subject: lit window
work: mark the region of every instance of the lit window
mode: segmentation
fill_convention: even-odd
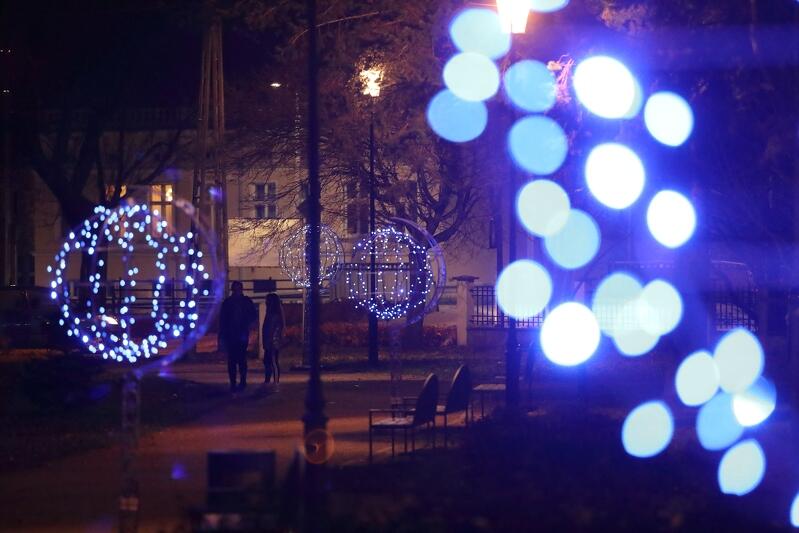
[[[173,199],[174,197],[174,188],[173,184],[157,184],[150,186],[150,208],[154,215],[158,211],[158,216],[153,216],[153,232],[156,232],[156,224],[160,221],[165,221],[167,224],[167,231],[174,230],[175,224]]]
[[[366,186],[361,186],[356,182],[351,182],[346,185],[345,192],[346,211],[347,221],[347,230],[350,235],[361,235],[369,233],[369,216],[368,193]]]
[[[268,182],[266,183],[258,183],[252,185],[252,207],[254,219],[273,219],[278,217],[277,200],[277,184],[274,182]]]

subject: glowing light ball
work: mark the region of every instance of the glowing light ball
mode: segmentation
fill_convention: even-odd
[[[450,27],[450,35],[455,46],[462,52],[471,52],[481,54],[491,59],[497,59],[507,54],[511,45],[511,36],[502,30],[500,18],[494,10],[480,8],[463,10],[453,21]]]
[[[743,428],[737,420],[734,414],[732,404],[733,396],[722,392],[701,407],[698,413],[696,421],[696,432],[701,445],[707,450],[721,450],[731,445],[739,439],[743,433]]]
[[[799,528],[799,492],[797,494],[792,502],[790,510],[790,522],[793,527]]]
[[[685,358],[678,368],[675,379],[675,385],[678,396],[683,403],[688,406],[698,406],[704,404],[713,398],[718,391],[720,378],[718,369],[713,358],[709,352],[703,351],[698,351]]]
[[[671,442],[674,431],[674,424],[671,412],[667,406],[662,401],[651,401],[638,406],[628,414],[623,424],[621,437],[624,448],[627,453],[635,457],[644,458],[652,457],[662,452]]]
[[[613,341],[616,348],[622,355],[629,357],[636,357],[644,355],[653,350],[660,340],[659,336],[650,334],[642,329],[634,322],[629,326],[618,330],[613,337]],[[635,317],[635,304],[629,304],[629,310],[624,314]]]
[[[542,350],[547,358],[554,363],[563,366],[575,366],[585,362],[596,352],[600,339],[600,331],[598,323],[591,310],[579,303],[569,302],[560,305],[550,312],[545,319],[541,328],[540,339]]]
[[[565,161],[568,151],[568,142],[565,134],[560,126],[552,119],[542,116],[530,116],[518,120],[511,129],[509,135],[509,146],[512,157],[521,168],[533,174],[540,175],[550,175],[559,169]]]
[[[571,270],[581,268],[593,260],[599,250],[601,238],[598,225],[591,216],[580,210],[572,209],[564,227],[558,233],[546,237],[544,243],[544,249],[552,261],[562,268]]]
[[[636,308],[638,321],[644,331],[654,336],[663,336],[674,330],[681,320],[683,313],[683,303],[678,291],[666,281],[658,279],[647,284],[642,291],[638,299],[638,304]]]
[[[530,112],[546,112],[554,106],[556,99],[556,80],[552,72],[542,62],[530,60],[523,60],[512,65],[504,74],[504,88],[506,94],[514,105],[523,110]]]
[[[647,212],[647,224],[651,234],[661,244],[669,248],[677,248],[686,243],[692,236],[696,227],[696,213],[690,201],[679,193],[666,190],[656,194],[650,203]]]
[[[719,370],[720,378],[720,385],[723,390],[730,393],[742,392],[749,388],[761,376],[764,365],[764,353],[759,341],[753,334],[742,328],[738,328],[727,333],[719,342],[714,353],[714,359]]]
[[[493,61],[482,55],[475,53],[460,53],[451,58],[446,64],[443,71],[443,78],[446,86],[457,97],[467,101],[484,101],[495,95],[498,90],[500,81],[499,72]]]
[[[627,305],[636,301],[642,290],[642,285],[636,278],[629,274],[622,272],[618,272],[609,275],[600,282],[594,294],[592,301],[592,309],[598,321],[603,332],[612,338],[628,321],[633,319],[624,316],[624,311],[632,309]]]
[[[737,393],[733,395],[733,411],[738,422],[745,427],[750,427],[758,425],[767,419],[775,410],[777,393],[774,384],[765,378],[761,377],[748,389],[741,393]]]
[[[694,125],[694,117],[690,105],[680,96],[671,92],[659,92],[652,95],[647,101],[644,111],[644,117],[646,126],[651,135],[662,144],[673,147],[681,146],[691,135]]]
[[[571,207],[568,195],[561,186],[551,180],[539,179],[527,183],[519,192],[516,203],[517,215],[527,231],[538,236],[551,236],[563,229],[569,219]]]
[[[625,146],[617,143],[606,143],[598,146],[593,149],[587,158],[585,172],[587,185],[595,198],[604,205],[613,209],[624,209],[631,205],[641,196],[645,183],[645,172],[642,162],[634,152]]]
[[[637,90],[637,82],[625,65],[613,58],[605,56],[596,56],[585,59],[578,64],[574,72],[573,82],[575,91],[578,99],[590,112],[603,118],[614,119],[626,118],[635,105]]]
[[[279,263],[282,270],[297,286],[308,288],[310,286],[308,266],[306,251],[306,244],[310,235],[311,225],[305,225],[292,233],[282,244],[279,253]],[[320,243],[319,257],[320,261],[319,278],[320,284],[333,278],[338,270],[343,257],[343,251],[338,237],[332,229],[325,225],[320,225]]]
[[[756,489],[764,477],[766,466],[766,459],[762,448],[756,440],[748,439],[738,444],[726,452],[720,462],[717,476],[720,489],[725,494],[740,496],[745,495]]]
[[[496,293],[497,303],[504,313],[516,319],[524,319],[532,317],[542,312],[549,303],[552,293],[552,283],[549,273],[537,262],[529,260],[518,260],[508,265],[501,273],[496,284]]]
[[[644,98],[643,91],[640,85],[636,79],[635,88],[635,95],[632,106],[628,111],[622,118],[627,119],[632,119],[636,117],[640,112],[643,107],[644,103]]]
[[[531,0],[531,9],[537,12],[548,13],[557,11],[564,8],[569,4],[569,0]]]
[[[486,128],[488,117],[487,107],[481,102],[470,102],[459,98],[449,90],[445,89],[438,93],[429,103],[426,114],[428,123],[435,133],[448,141],[460,143],[471,141],[480,136]]]

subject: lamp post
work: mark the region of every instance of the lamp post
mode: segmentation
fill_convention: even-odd
[[[361,71],[360,75],[363,85],[362,93],[370,97],[370,130],[369,151],[370,163],[369,186],[369,229],[371,235],[375,233],[376,225],[375,159],[374,108],[374,103],[379,96],[384,72],[380,67],[375,67]],[[374,313],[370,313],[368,319],[368,361],[371,366],[376,366],[379,358],[378,347],[378,318]],[[370,296],[374,296],[377,284],[376,273],[376,259],[374,245],[373,239],[370,254],[370,283]]]

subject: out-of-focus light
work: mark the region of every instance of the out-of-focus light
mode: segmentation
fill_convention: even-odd
[[[698,351],[685,358],[678,368],[675,379],[675,385],[678,396],[683,403],[688,406],[698,406],[704,404],[713,398],[719,389],[719,372],[714,360],[710,353],[705,351]]]
[[[639,157],[630,149],[623,145],[615,143],[605,143],[594,148],[587,158],[585,171],[587,184],[591,192],[597,200],[606,206],[615,209],[624,209],[631,205],[638,199],[642,192],[645,184],[645,170]]]
[[[646,126],[651,135],[658,141],[663,144],[674,147],[682,145],[692,133],[694,125],[694,117],[690,105],[680,96],[671,92],[659,92],[652,95],[647,101],[644,111],[644,117]]]
[[[531,0],[496,0],[497,9],[501,25],[503,33],[525,34],[529,13],[532,7]]]
[[[599,249],[601,240],[599,227],[590,215],[580,210],[572,209],[565,225],[559,232],[545,238],[544,243],[545,250],[552,261],[564,269],[578,269],[589,263],[596,255]]]
[[[745,391],[761,376],[764,364],[764,357],[763,350],[757,338],[750,332],[741,327],[727,333],[719,342],[714,353],[714,359],[719,370],[720,378],[720,385],[723,390],[730,393],[736,393]]]
[[[523,60],[512,65],[504,74],[504,89],[507,95],[514,105],[528,112],[546,112],[554,106],[556,99],[556,81],[552,72],[541,62],[530,60]]]
[[[799,493],[797,493],[791,505],[790,512],[790,521],[792,526],[799,529]]]
[[[270,85],[270,87],[274,88],[278,88],[282,87],[282,84],[278,82],[272,82]]]
[[[638,321],[642,329],[652,335],[663,336],[674,330],[680,322],[683,312],[683,303],[678,291],[666,281],[658,279],[648,283],[640,294],[636,308]]]
[[[564,8],[569,4],[569,0],[531,0],[531,10],[537,12],[548,13],[557,11]]]
[[[547,315],[541,328],[540,338],[542,350],[546,357],[554,363],[563,366],[575,366],[587,361],[597,350],[600,339],[600,330],[596,319],[590,309],[581,304],[573,302],[568,302],[558,306]]]
[[[722,391],[702,406],[697,415],[696,422],[696,428],[697,436],[703,448],[711,451],[723,449],[731,445],[740,438],[743,433],[743,428],[738,422],[734,414],[732,406],[732,396]]]
[[[764,477],[766,465],[766,459],[762,448],[756,440],[748,439],[738,444],[726,452],[720,462],[718,469],[718,481],[721,491],[725,494],[741,496],[745,495],[756,489]]]
[[[463,10],[453,21],[450,27],[450,34],[454,44],[460,51],[478,53],[492,59],[497,59],[507,54],[511,45],[511,36],[503,31],[499,15],[493,10],[481,8]]]
[[[542,312],[549,302],[552,294],[552,284],[550,276],[544,267],[536,262],[529,260],[519,260],[508,265],[501,273],[496,284],[497,303],[504,313],[516,319],[524,319],[532,317]]]
[[[612,337],[620,330],[624,322],[623,310],[627,304],[635,301],[642,290],[642,286],[638,280],[627,273],[618,272],[610,275],[603,279],[595,291],[592,302],[592,309],[598,321],[603,332]]]
[[[639,82],[635,79],[635,94],[631,108],[628,111],[622,118],[625,119],[632,119],[636,117],[640,112],[644,104],[644,94]]]
[[[365,69],[360,72],[360,77],[362,84],[362,94],[372,97],[380,97],[381,85],[384,75],[384,69],[378,66],[369,69]]]
[[[516,207],[519,218],[526,229],[532,234],[543,237],[554,235],[562,229],[568,221],[571,207],[568,195],[561,186],[551,180],[539,179],[527,183],[520,191],[517,197]]]
[[[630,324],[622,327],[618,329],[613,337],[614,345],[622,355],[630,357],[637,357],[648,353],[654,349],[661,338],[657,335],[653,335],[640,328],[635,318],[636,314],[635,308],[638,302],[634,302],[627,305],[627,309],[623,311],[623,315],[632,319]]]
[[[486,106],[481,102],[470,102],[460,99],[450,91],[445,89],[438,93],[431,101],[427,109],[427,119],[430,126],[440,137],[452,142],[468,142],[480,136],[486,128],[488,116]]]
[[[468,101],[484,101],[495,95],[498,90],[500,81],[498,69],[492,60],[482,55],[475,53],[460,53],[451,58],[444,67],[443,72],[444,83],[451,92],[461,99]]]
[[[669,248],[676,248],[682,245],[690,239],[696,229],[696,213],[690,201],[681,194],[674,191],[666,190],[656,194],[650,203],[647,212],[647,224],[651,234],[661,244]]]
[[[662,401],[651,401],[638,406],[627,415],[622,428],[622,441],[625,451],[632,456],[642,458],[652,457],[663,451],[670,444],[674,430],[673,417],[668,407]]]
[[[773,383],[762,376],[748,390],[733,395],[733,410],[736,418],[741,425],[745,427],[750,427],[758,425],[767,419],[774,411],[776,404],[776,389]]]
[[[625,118],[635,106],[636,98],[636,86],[637,82],[625,65],[613,58],[605,56],[595,56],[586,59],[579,63],[574,72],[573,81],[576,94],[581,103],[591,112],[603,118],[614,119]]]
[[[550,175],[559,169],[565,160],[568,152],[568,142],[565,134],[560,126],[552,119],[542,116],[531,116],[520,119],[512,127],[509,134],[509,146],[511,154],[518,165],[528,172],[538,175]]]

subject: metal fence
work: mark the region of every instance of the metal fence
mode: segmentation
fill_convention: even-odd
[[[474,327],[491,328],[503,328],[508,326],[508,317],[496,306],[494,286],[475,286],[471,288],[474,306],[474,310],[470,320],[470,325]],[[539,328],[543,322],[546,312],[546,310],[540,314],[527,319],[517,320],[517,327],[522,328]]]

